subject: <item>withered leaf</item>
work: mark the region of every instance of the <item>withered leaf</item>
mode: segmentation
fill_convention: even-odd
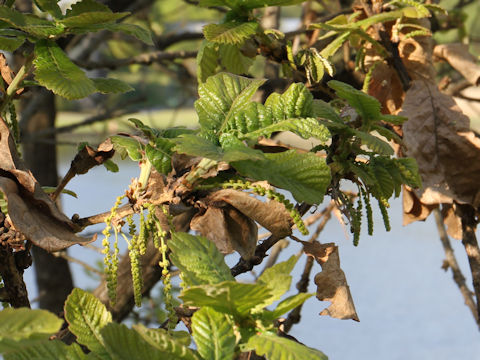
[[[108,138],[95,149],[89,145],[85,145],[77,154],[71,163],[69,173],[72,173],[74,175],[83,174],[87,173],[90,169],[94,167],[102,164],[113,156],[115,152],[110,138]]]
[[[451,97],[440,92],[435,84],[426,81],[416,80],[407,92],[401,114],[409,119],[403,126],[404,142],[407,148],[406,155],[413,157],[417,160],[424,188],[414,191],[422,204],[429,205],[457,202],[470,204],[476,207],[480,206],[480,139],[470,128],[470,121],[461,111]]]
[[[407,186],[403,186],[402,198],[403,202],[403,225],[407,225],[416,221],[422,221],[426,219],[437,205],[427,205],[422,203],[418,198],[413,189]]]
[[[480,65],[477,64],[474,56],[470,53],[467,45],[460,43],[452,43],[448,44],[442,44],[434,46],[433,54],[437,57],[445,60],[456,70],[463,75],[463,77],[473,85],[477,86],[480,85]]]
[[[204,214],[200,213],[194,216],[190,224],[191,229],[197,231],[202,235],[214,242],[221,253],[228,254],[237,251],[246,261],[254,255],[258,233],[258,229],[255,222],[230,205],[223,203],[220,207],[209,205]]]
[[[244,192],[228,189],[223,189],[215,192],[207,198],[212,202],[222,201],[231,205],[246,216],[252,219],[271,232],[275,237],[282,238],[290,235],[293,222],[291,217],[284,205],[276,201],[272,201],[264,202]]]
[[[0,189],[5,195],[7,199],[9,216],[16,230],[20,231],[24,236],[38,246],[50,252],[61,250],[75,244],[85,244],[94,241],[96,236],[91,239],[88,239],[77,236],[67,222],[63,222],[54,217],[42,206],[38,203],[30,196],[20,193],[20,190],[15,181],[5,177],[0,177]]]
[[[343,271],[340,267],[340,262],[338,248],[334,243],[321,244],[317,242],[302,242],[304,246],[304,250],[307,255],[314,257],[316,261],[322,266],[322,272],[316,274],[314,281],[317,286],[317,298],[321,301],[330,301],[331,305],[320,313],[320,315],[327,315],[333,318],[359,320],[345,275]]]
[[[76,236],[75,232],[81,230],[73,222],[60,212],[52,200],[42,189],[40,185],[18,157],[13,139],[5,122],[0,117],[0,175],[1,187],[7,198],[9,216],[16,229],[23,234],[36,245],[48,251],[57,251],[75,244],[90,242],[94,239],[87,239]]]

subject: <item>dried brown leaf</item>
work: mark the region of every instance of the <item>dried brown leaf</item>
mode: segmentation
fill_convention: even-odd
[[[403,126],[404,142],[407,148],[406,155],[413,157],[417,160],[424,188],[414,191],[423,205],[435,205],[441,203],[452,203],[454,200],[461,203],[467,203],[476,207],[480,206],[480,139],[470,129],[470,121],[459,109],[452,97],[441,93],[435,85],[426,81],[416,80],[407,92],[401,114],[409,119]]]
[[[422,221],[426,219],[437,205],[426,205],[421,202],[418,198],[413,189],[407,186],[403,186],[403,225],[407,225],[416,221]]]
[[[458,240],[462,240],[463,233],[461,221],[460,217],[455,213],[454,205],[447,204],[442,207],[442,214],[443,220],[447,228],[447,234],[453,238]]]
[[[113,145],[110,138],[108,138],[95,149],[88,145],[84,146],[77,154],[71,163],[69,172],[73,175],[84,174],[88,172],[92,168],[99,165],[103,164],[107,160],[111,158],[114,154]]]
[[[445,60],[456,70],[462,74],[464,78],[472,84],[476,86],[480,85],[480,66],[476,62],[476,58],[470,53],[467,45],[459,43],[446,44],[436,45],[433,50],[434,56]]]
[[[275,237],[282,238],[290,235],[293,222],[291,217],[284,205],[276,201],[272,201],[264,202],[244,192],[234,190],[226,189],[214,192],[213,194],[209,196],[209,202],[215,202],[222,201],[231,205],[246,216],[252,219],[271,232]]]
[[[79,237],[74,234],[81,229],[64,215],[44,191],[31,173],[19,159],[13,139],[5,122],[0,117],[0,185],[7,198],[8,204],[8,212],[12,222],[17,230],[23,234],[36,245],[48,251],[57,251],[75,244],[87,243],[93,240]]]
[[[26,238],[30,240],[36,245],[50,252],[61,250],[75,244],[85,244],[95,240],[96,236],[91,239],[88,239],[76,236],[71,227],[69,227],[67,222],[60,221],[51,215],[30,196],[25,196],[14,181],[5,177],[0,177],[0,190],[5,194],[8,204],[8,212],[10,219],[16,230],[20,231]]]
[[[258,233],[258,229],[255,222],[230,205],[224,203],[217,206],[210,205],[203,214],[200,213],[194,216],[190,224],[191,229],[197,231],[202,235],[214,242],[221,253],[228,254],[237,251],[244,259],[248,260],[254,255]]]
[[[328,315],[335,318],[344,319],[351,319],[359,322],[359,320],[345,275],[340,266],[340,262],[338,248],[334,243],[321,244],[317,242],[310,243],[308,242],[302,242],[304,246],[304,250],[307,255],[314,257],[316,261],[322,266],[322,272],[316,274],[314,281],[317,286],[317,298],[321,301],[330,301],[331,305],[320,313],[320,315]]]

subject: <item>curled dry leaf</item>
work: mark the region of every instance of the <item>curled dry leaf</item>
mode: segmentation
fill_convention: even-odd
[[[457,240],[461,240],[463,233],[461,220],[459,216],[455,212],[455,204],[449,205],[451,204],[445,204],[442,208],[441,212],[446,226],[448,235]]]
[[[42,190],[40,185],[33,176],[24,166],[18,156],[13,139],[5,122],[0,117],[0,189],[6,195],[8,204],[8,213],[12,222],[16,229],[23,234],[36,245],[48,251],[57,251],[75,244],[84,244],[92,241],[95,239],[86,239],[75,235],[75,232],[81,230],[61,212],[47,194]]]
[[[237,251],[243,259],[248,260],[254,255],[257,239],[258,230],[256,225],[252,220],[230,205],[225,204],[219,204],[219,208],[210,204],[204,213],[200,213],[194,216],[190,224],[191,229],[197,231],[202,235],[214,242],[220,252],[227,254]]]
[[[434,56],[445,60],[467,80],[473,85],[477,86],[480,85],[480,66],[476,62],[476,58],[470,53],[467,45],[459,43],[453,43],[449,44],[443,44],[435,46],[433,52]]]
[[[451,97],[441,93],[435,85],[426,81],[418,80],[412,82],[412,86],[407,92],[402,111],[400,115],[406,116],[409,120],[403,125],[404,141],[407,147],[406,155],[413,157],[417,160],[424,188],[414,191],[422,204],[429,205],[435,205],[441,203],[450,203],[454,201],[471,204],[477,209],[480,205],[480,139],[470,128],[470,121],[461,111]]]
[[[403,186],[403,225],[407,225],[416,221],[424,221],[437,206],[438,205],[427,205],[422,203],[419,199],[415,193],[413,189],[407,186]]]
[[[340,262],[338,248],[334,243],[321,244],[317,242],[310,243],[308,242],[302,242],[304,246],[304,250],[307,255],[314,257],[316,261],[322,266],[322,272],[316,274],[314,281],[317,286],[317,298],[321,301],[330,301],[331,305],[320,313],[320,315],[327,315],[333,318],[359,320],[345,275],[343,271],[340,267]]]
[[[224,189],[212,193],[202,201],[207,208],[203,214],[197,214],[192,221],[192,229],[196,230],[214,242],[222,253],[230,253],[235,250],[239,252],[242,257],[246,259],[254,255],[258,234],[258,230],[255,221],[271,232],[275,237],[282,238],[291,234],[291,228],[293,224],[291,217],[283,204],[274,201],[264,202],[244,192],[228,189]]]
[[[282,238],[290,235],[293,221],[289,213],[283,204],[276,201],[272,201],[264,202],[244,192],[228,189],[224,189],[215,192],[209,196],[209,201],[214,202],[225,202],[231,205],[245,215],[252,219],[271,232],[276,238]]]
[[[110,138],[108,138],[95,149],[89,145],[85,145],[77,154],[71,163],[69,171],[74,175],[83,174],[87,173],[90,169],[96,166],[103,164],[107,160],[111,158],[114,154],[113,145]]]

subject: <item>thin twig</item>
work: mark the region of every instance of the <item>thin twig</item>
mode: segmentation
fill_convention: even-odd
[[[72,257],[67,254],[63,252],[58,255],[58,256],[63,258],[70,262],[76,263],[80,265],[87,270],[98,275],[98,276],[103,277],[104,275],[104,273],[95,268],[79,259]]]
[[[182,50],[173,52],[159,51],[148,53],[138,55],[133,57],[121,59],[100,61],[98,62],[77,62],[77,65],[88,70],[104,68],[112,70],[121,67],[136,64],[146,65],[150,65],[153,63],[165,61],[171,61],[179,59],[195,58],[197,55],[197,51],[184,51]]]
[[[468,259],[472,276],[473,286],[476,298],[476,309],[478,318],[480,318],[480,250],[475,233],[477,223],[475,213],[475,211],[471,205],[457,204],[456,209],[457,215],[460,216],[462,224],[462,244],[464,245]]]
[[[475,302],[473,298],[472,293],[466,284],[465,278],[462,273],[455,256],[453,248],[451,246],[444,224],[442,214],[438,208],[433,210],[437,227],[439,234],[440,239],[442,243],[445,252],[446,260],[448,266],[452,271],[453,278],[461,293],[464,299],[465,303],[472,313],[473,316],[478,325],[480,326],[478,315]]]
[[[82,229],[88,226],[105,222],[105,221],[111,214],[111,210],[105,212],[87,217],[78,219],[73,219],[73,222],[77,225]],[[125,204],[117,209],[116,212],[117,217],[122,218],[126,216],[134,213],[133,204]]]

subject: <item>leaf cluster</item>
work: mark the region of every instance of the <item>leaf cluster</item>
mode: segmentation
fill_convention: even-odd
[[[105,78],[89,78],[65,53],[57,43],[58,39],[71,35],[107,30],[113,32],[121,32],[134,37],[149,45],[153,45],[149,31],[137,25],[119,22],[130,13],[114,13],[106,6],[93,0],[83,0],[74,4],[63,14],[55,0],[37,0],[36,4],[42,13],[38,15],[22,13],[6,5],[0,5],[0,50],[13,51],[17,49],[27,40],[34,45],[33,58],[34,74],[37,84],[43,86],[57,94],[68,99],[79,99],[87,96],[95,92],[106,93],[121,93],[133,90],[129,85],[117,79]]]

